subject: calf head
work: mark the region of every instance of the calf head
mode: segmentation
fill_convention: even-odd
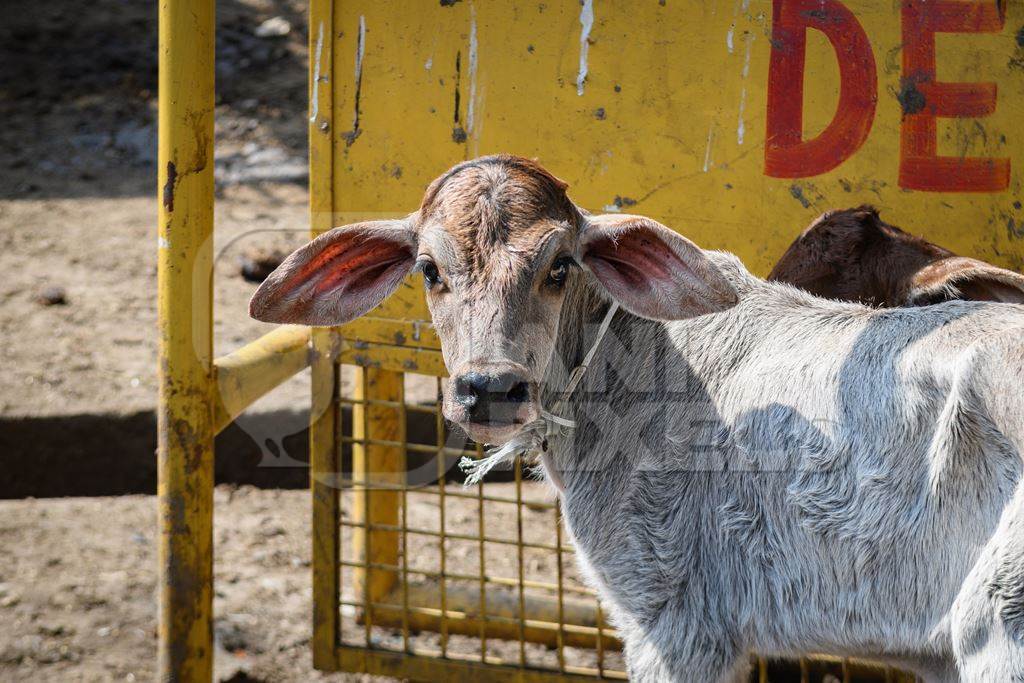
[[[327,326],[345,323],[376,307],[412,270],[422,273],[426,297],[451,380],[445,391],[443,414],[479,442],[502,444],[540,416],[540,389],[554,353],[563,306],[571,289],[594,285],[633,314],[650,319],[679,319],[721,310],[735,304],[736,294],[729,282],[696,245],[649,218],[617,214],[592,217],[579,209],[566,197],[566,185],[531,160],[503,155],[482,158],[455,166],[428,186],[419,210],[402,219],[360,223],[330,230],[290,255],[260,287],[250,301],[250,315],[262,321]]]
[[[1024,303],[1024,276],[978,260],[957,256],[952,252],[907,233],[882,221],[874,207],[863,206],[858,208],[825,213],[811,224],[788,249],[770,273],[767,279],[788,283],[822,297],[855,301],[878,306],[916,306],[960,299]]]

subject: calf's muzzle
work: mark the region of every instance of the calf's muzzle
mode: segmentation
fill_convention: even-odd
[[[456,377],[453,383],[454,400],[464,409],[469,420],[476,423],[493,424],[510,424],[516,422],[523,404],[529,401],[531,392],[529,383],[520,373],[513,371],[504,371],[488,372],[470,371]]]

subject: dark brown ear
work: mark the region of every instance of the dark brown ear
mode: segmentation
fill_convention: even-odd
[[[632,313],[645,318],[660,320],[676,320],[724,310],[736,304],[738,295],[728,280],[696,245],[673,231],[646,217],[615,214],[588,217],[582,240],[582,260],[613,299]]]
[[[787,249],[768,275],[767,280],[787,283],[826,298],[838,298],[848,295],[846,281],[857,274],[862,253],[866,245],[875,243],[883,237],[877,210],[866,205],[855,208],[829,211],[814,220]]]
[[[912,285],[907,295],[907,305],[923,305],[956,299],[1013,303],[1024,303],[1024,276],[1012,271],[994,266],[978,260],[964,257],[950,257],[932,263],[921,269],[914,277]]]
[[[294,252],[265,280],[252,297],[249,308],[250,317],[266,322],[302,324],[316,326],[334,326],[353,320],[373,308],[394,291],[415,264],[417,240],[411,222],[407,219],[358,223],[328,231]]]

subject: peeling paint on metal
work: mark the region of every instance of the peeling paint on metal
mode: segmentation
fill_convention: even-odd
[[[584,84],[588,75],[588,62],[589,38],[594,22],[593,0],[583,0],[580,15],[581,32],[580,37],[580,45],[579,68],[578,74],[576,82],[578,96],[584,95]]]
[[[703,166],[703,172],[707,173],[711,164],[712,150],[712,146],[714,135],[714,127],[712,124],[708,130],[705,156]]]
[[[467,138],[466,132],[461,123],[461,64],[461,50],[456,52],[454,83],[454,115],[452,135],[453,142],[460,144],[465,142]]]
[[[746,45],[745,48],[745,54],[742,72],[742,77],[745,81],[749,74],[751,57],[751,46],[755,38],[754,34],[746,33],[744,37]]]
[[[740,146],[744,144],[745,130],[744,114],[746,97],[746,90],[745,86],[741,90],[741,94],[740,98],[737,131],[737,142]]]
[[[424,66],[425,70],[429,71],[432,69],[433,61],[432,57],[428,57],[428,58],[424,64]]]
[[[355,140],[361,133],[360,124],[360,104],[362,81],[363,62],[365,51],[365,35],[366,29],[365,16],[360,14],[356,51],[354,74],[355,87],[353,125],[351,131],[343,134],[346,141],[347,146],[351,146]]]
[[[162,236],[158,236],[158,249],[170,249],[171,245],[168,239],[161,235]]]
[[[175,186],[177,179],[177,172],[175,163],[170,161],[167,164],[167,179],[163,187],[162,204],[169,213],[173,213],[174,209],[174,198]]]
[[[319,110],[319,85],[321,77],[321,68],[323,44],[323,22],[321,21],[318,26],[317,41],[316,41],[313,83],[311,95],[311,107],[310,122],[314,122],[318,116]]]
[[[798,200],[805,209],[810,207],[811,203],[804,194],[803,188],[798,185],[794,184],[790,186],[790,193],[794,198]]]
[[[746,86],[745,82],[741,89],[738,117],[737,130],[737,142],[740,146],[744,144],[745,130],[745,123],[744,119],[746,100]],[[741,74],[741,78],[744,82],[749,75],[751,55],[751,47],[754,40],[754,34],[744,33],[745,51],[744,62]]]
[[[726,40],[727,49],[729,54],[732,54],[734,50],[734,40],[735,24],[733,24],[727,33]]]

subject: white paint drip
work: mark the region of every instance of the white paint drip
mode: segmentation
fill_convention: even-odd
[[[745,83],[741,89],[741,93],[739,105],[737,132],[737,141],[740,146],[744,143],[745,129],[744,115],[745,111],[746,91]],[[745,80],[749,74],[751,54],[751,48],[754,38],[754,34],[744,34],[745,46],[745,53],[744,62],[741,74],[742,80]]]
[[[615,204],[610,204],[603,207],[603,211],[611,213],[620,213],[622,208]]]
[[[319,24],[315,52],[314,74],[311,98],[311,113],[309,121],[314,123],[318,115],[318,99],[321,68],[321,63],[323,43],[323,23],[322,20]]]
[[[476,16],[475,15],[475,9],[471,6],[470,10],[471,18],[471,22],[469,40],[469,75],[470,81],[469,94],[469,98],[467,106],[466,129],[467,133],[472,133],[474,125],[474,115],[476,95],[477,77],[478,49]]]
[[[578,74],[576,82],[578,96],[584,95],[584,86],[588,73],[588,62],[589,38],[593,25],[594,19],[593,0],[583,0],[580,15],[581,32],[580,37],[580,45],[579,68]]]
[[[170,242],[163,236],[158,236],[158,247],[161,249],[170,249],[171,247]]]
[[[354,80],[356,91],[355,109],[353,117],[353,135],[358,134],[360,112],[359,111],[358,93],[361,86],[362,71],[365,48],[365,35],[366,27],[364,15],[360,15],[357,42],[356,57],[354,73]]]
[[[746,89],[744,85],[741,91],[741,95],[740,99],[737,132],[737,141],[740,146],[744,143],[745,130],[744,113],[745,107]]]
[[[705,157],[703,167],[703,172],[707,173],[711,165],[712,150],[712,146],[714,135],[714,126],[712,125],[708,130]]]
[[[746,79],[749,74],[751,57],[751,47],[755,37],[753,34],[745,34],[745,53],[744,62],[742,70],[742,78]]]
[[[729,54],[732,54],[734,50],[734,38],[735,24],[733,24],[727,33],[726,40],[727,49]]]
[[[361,14],[359,21],[359,27],[357,43],[356,59],[354,73],[355,79],[357,83],[361,80],[363,61],[365,50],[365,30],[366,32],[365,16]]]
[[[432,57],[431,57],[426,60],[424,67],[428,72],[432,69],[432,61],[433,63]]]

